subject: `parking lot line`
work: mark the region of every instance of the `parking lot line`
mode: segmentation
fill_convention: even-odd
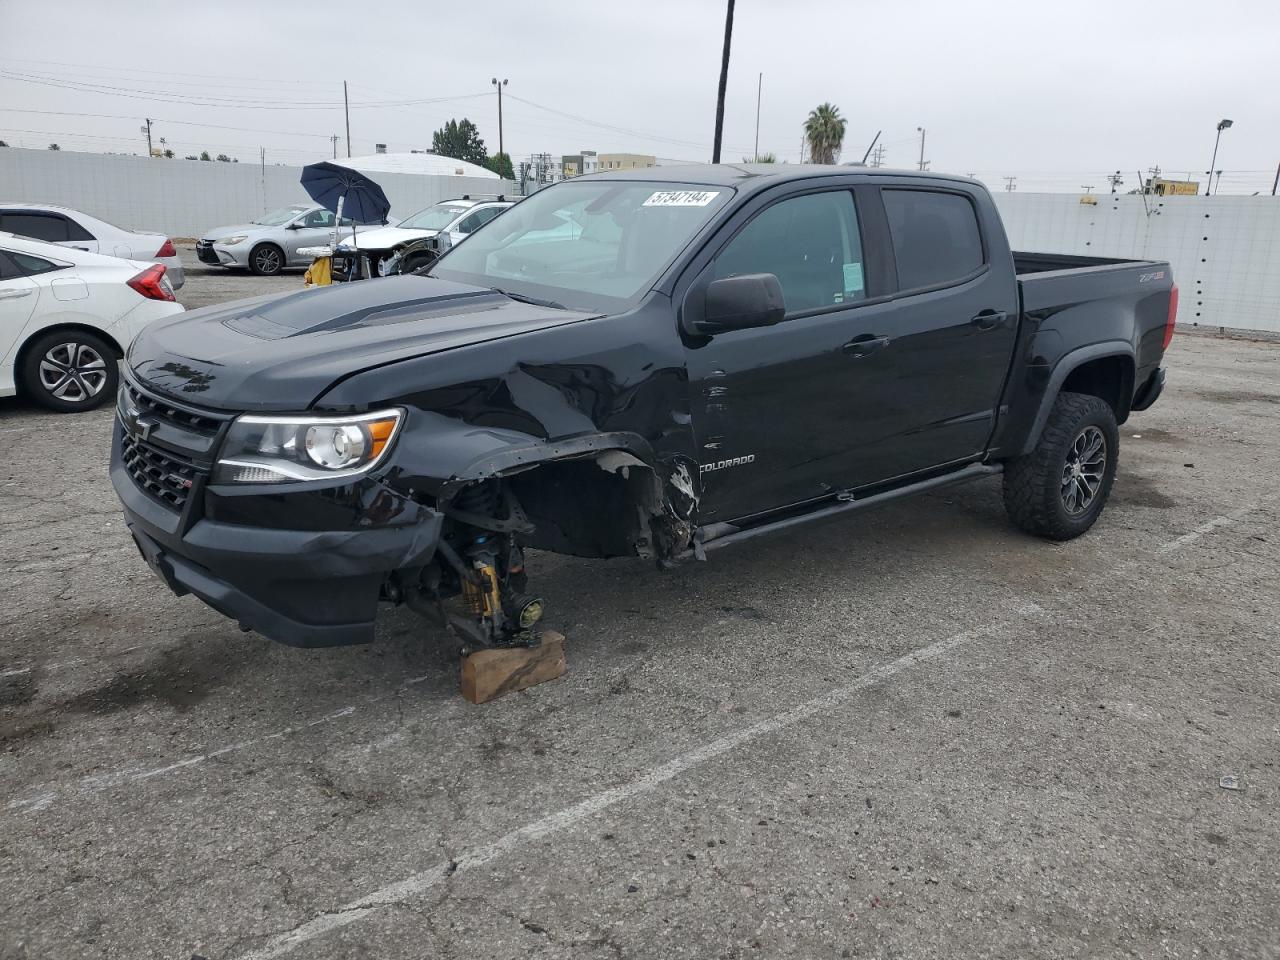
[[[267,960],[284,955],[311,940],[358,921],[380,909],[417,897],[454,875],[480,867],[531,842],[562,831],[627,800],[652,792],[670,781],[729,752],[843,704],[859,692],[918,665],[933,661],[979,638],[994,638],[1009,627],[1005,625],[969,629],[928,645],[871,670],[852,681],[791,708],[726,735],[649,770],[634,779],[512,830],[498,839],[388,885],[363,898],[317,916],[270,940],[263,947],[242,956],[241,960]],[[1021,603],[1009,609],[1022,617],[1044,612],[1035,604]]]

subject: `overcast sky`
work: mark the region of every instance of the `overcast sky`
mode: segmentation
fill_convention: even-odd
[[[271,162],[301,163],[329,155],[329,134],[343,134],[342,79],[350,81],[352,153],[370,154],[376,141],[394,150],[430,146],[431,131],[453,116],[475,120],[491,153],[498,148],[497,104],[490,78],[509,77],[504,106],[505,145],[516,161],[533,152],[628,151],[702,162],[710,158],[724,13],[723,0],[608,0],[602,3],[487,2],[483,3],[219,0],[211,3],[84,0],[0,0],[0,137],[14,145],[145,153],[139,124],[148,115],[179,156],[206,148],[257,162],[260,144]],[[1223,192],[1269,192],[1280,155],[1280,4],[1272,0],[1047,3],[1042,0],[894,0],[870,4],[827,0],[738,0],[727,98],[724,159],[736,162],[754,150],[757,74],[764,72],[759,149],[798,161],[802,121],[812,107],[830,100],[849,121],[843,160],[857,160],[881,128],[886,165],[914,167],[921,149],[916,127],[926,127],[925,156],[933,170],[977,174],[998,187],[1002,175],[1018,175],[1018,189],[1108,189],[1101,176],[1119,168],[1132,188],[1139,168],[1200,175],[1209,165],[1217,121],[1231,118],[1219,155]]]

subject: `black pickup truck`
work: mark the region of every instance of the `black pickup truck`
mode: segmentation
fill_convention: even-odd
[[[149,327],[129,350],[114,435],[110,476],[146,562],[178,594],[192,593],[243,626],[290,645],[317,646],[369,641],[379,601],[401,604],[450,624],[468,646],[529,642],[543,607],[526,583],[525,548],[598,558],[643,555],[666,565],[764,534],[960,481],[1000,473],[1012,521],[1029,533],[1064,540],[1086,532],[1104,507],[1118,466],[1118,423],[1155,402],[1165,382],[1161,360],[1172,336],[1177,296],[1167,263],[1012,253],[989,192],[973,180],[936,175],[831,167],[725,165],[658,168],[576,178],[535,194],[440,258],[427,272],[207,307]]]

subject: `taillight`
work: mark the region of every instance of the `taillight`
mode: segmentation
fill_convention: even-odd
[[[164,265],[154,264],[127,281],[127,285],[148,299],[166,301],[176,301],[175,297],[171,287],[165,277],[166,269]]]
[[[1171,287],[1168,314],[1163,343],[1163,349],[1168,349],[1174,334],[1175,325],[1179,298],[1179,289],[1175,282]]]
[[[165,239],[163,244],[154,256],[159,257],[174,257],[178,255],[171,239]]]

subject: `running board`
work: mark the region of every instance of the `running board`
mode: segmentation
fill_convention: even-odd
[[[919,481],[886,491],[855,499],[852,494],[837,494],[837,503],[808,512],[755,526],[743,528],[727,523],[712,524],[699,529],[698,534],[701,538],[692,552],[696,554],[725,547],[759,536],[777,533],[810,523],[835,518],[852,512],[943,487],[1002,473],[1002,464],[972,464],[954,472]]]

